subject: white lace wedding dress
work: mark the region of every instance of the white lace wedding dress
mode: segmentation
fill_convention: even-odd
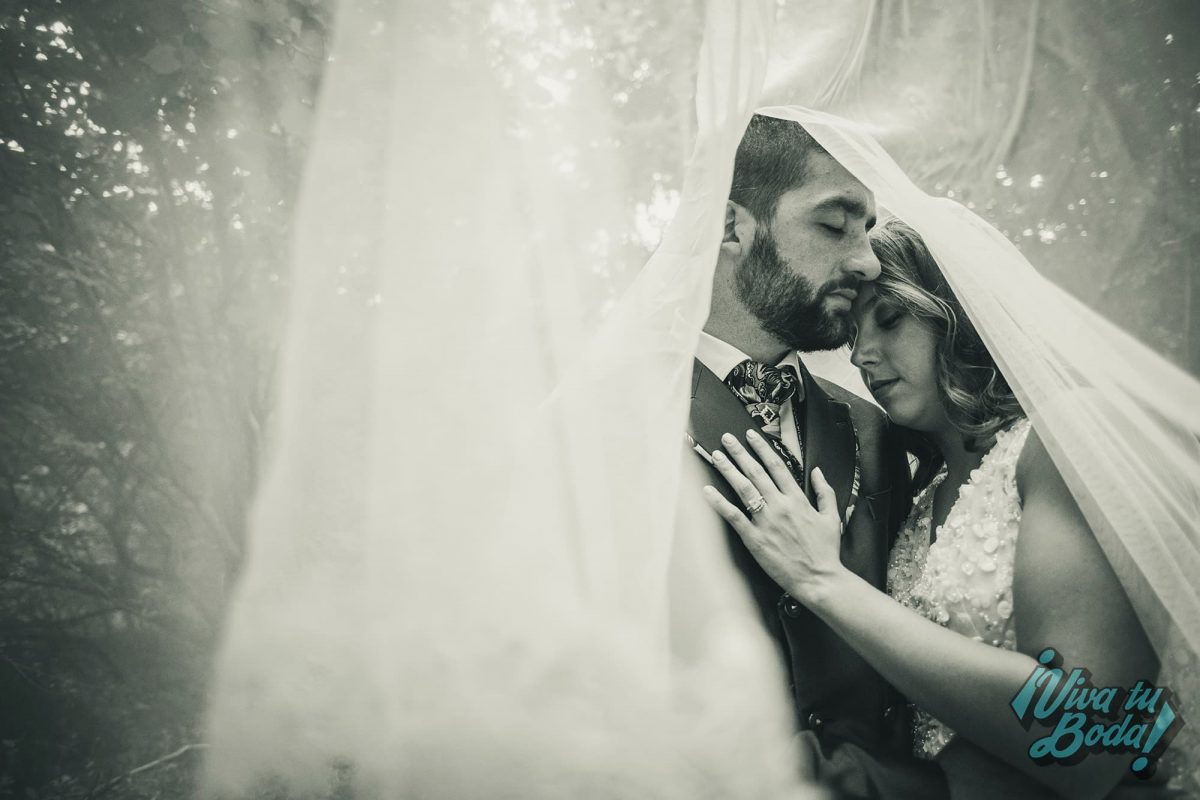
[[[1021,516],[1021,502],[1016,483],[1016,465],[1031,427],[1025,418],[998,434],[995,443],[963,486],[943,523],[933,535],[933,505],[935,491],[946,477],[944,469],[920,492],[889,556],[887,590],[895,600],[949,629],[992,646],[1012,650],[1017,648],[1012,594],[1014,557]],[[923,759],[936,759],[956,736],[952,729],[916,705],[913,709],[913,753]],[[1158,779],[1172,787],[1186,785],[1186,763],[1180,752],[1188,747],[1180,738],[1161,760]],[[1173,669],[1170,677],[1162,676],[1166,686],[1185,685]]]
[[[1016,483],[1016,464],[1030,429],[1028,420],[1020,420],[997,436],[996,442],[960,489],[957,498],[936,536],[932,536],[933,501],[936,488],[947,477],[944,470],[919,494],[891,552],[888,565],[887,592],[899,602],[947,628],[992,646],[1013,650],[1016,644],[1012,600],[1013,566],[1021,509]],[[953,731],[921,709],[914,708],[914,754],[927,759],[935,758],[954,736]]]

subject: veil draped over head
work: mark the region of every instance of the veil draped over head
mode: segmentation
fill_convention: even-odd
[[[693,352],[708,306],[735,149],[762,91],[775,3],[709,0],[695,32],[682,21],[677,36],[701,38],[693,104],[656,111],[694,143],[680,195],[631,207],[627,200],[663,156],[620,125],[601,67],[622,53],[585,9],[545,0],[432,3],[342,0],[298,219],[291,318],[282,354],[270,462],[254,508],[246,566],[233,601],[214,683],[207,787],[216,793],[243,794],[269,775],[316,794],[329,785],[331,766],[369,796],[476,796],[780,797],[806,794],[788,740],[792,715],[775,657],[727,556],[715,518],[677,500],[684,475],[698,461],[682,447]],[[928,243],[1077,497],[1161,654],[1185,667],[1200,648],[1197,529],[1200,390],[1195,381],[1042,279],[1006,240],[963,207],[922,193],[858,126],[824,114],[790,106],[762,112],[796,120]],[[656,215],[672,218],[646,265],[637,236]]]
[[[879,207],[907,222],[920,233],[1066,481],[1132,604],[1162,663],[1158,684],[1170,688],[1188,710],[1200,697],[1200,418],[1200,383],[1044,278],[1002,234],[955,200],[930,196],[917,187],[861,126],[828,114],[793,106],[761,108],[758,113],[799,122],[824,148],[874,193]],[[1194,771],[1198,766],[1195,735],[1186,726],[1172,748]],[[1200,774],[1188,777],[1200,786]]]
[[[625,204],[630,182],[664,166],[638,162],[636,141],[619,142],[599,68],[608,31],[559,1],[415,3],[343,0],[299,214],[292,311],[281,364],[272,458],[254,508],[246,568],[234,597],[213,688],[208,789],[221,795],[249,793],[265,775],[319,795],[333,765],[367,797],[787,797],[804,790],[790,740],[791,711],[773,651],[724,552],[716,520],[706,513],[680,524],[691,535],[674,542],[683,438],[692,355],[705,316],[734,156],[765,75],[771,2],[709,2],[702,33],[694,109],[666,110],[697,131],[682,198],[650,262],[630,235],[647,210]],[[624,273],[637,275],[613,308],[605,291]]]

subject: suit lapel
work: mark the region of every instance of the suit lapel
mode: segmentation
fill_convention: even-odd
[[[749,450],[744,434],[749,428],[760,429],[743,404],[716,375],[696,360],[694,364],[688,434],[697,452],[707,461],[712,485],[730,502],[745,510],[741,500],[712,464],[710,454],[717,449],[724,450],[719,438],[726,432],[733,434]],[[761,614],[764,625],[781,648],[785,639],[777,606],[783,591],[762,569],[734,529],[726,523],[723,527],[733,562],[745,578]]]
[[[815,503],[810,477],[812,468],[819,466],[837,496],[839,518],[845,519],[847,505],[852,489],[856,455],[855,437],[849,405],[832,399],[819,385],[808,370],[801,364],[802,377],[805,385],[804,422],[803,432],[805,445],[804,488],[807,495]]]
[[[689,418],[689,435],[706,457],[716,449],[721,449],[720,436],[727,432],[732,434],[751,452],[745,438],[745,432],[749,429],[761,429],[742,403],[719,378],[699,361],[695,359],[692,384],[691,411]]]

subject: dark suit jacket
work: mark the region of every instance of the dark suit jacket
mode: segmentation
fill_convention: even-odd
[[[849,646],[813,614],[790,597],[759,567],[734,530],[725,526],[732,558],[744,577],[785,664],[800,729],[813,741],[812,748],[828,753],[840,743],[849,743],[870,758],[922,768],[911,762],[910,737],[903,699]],[[835,491],[843,520],[852,484],[857,446],[861,475],[858,499],[842,538],[842,563],[877,587],[884,588],[889,547],[911,504],[910,481],[905,451],[895,442],[890,423],[877,407],[834,384],[814,377],[802,367],[805,395],[801,428],[805,441],[804,489],[815,503],[809,476],[818,465]],[[706,454],[719,447],[719,437],[728,431],[744,442],[745,430],[758,427],[743,405],[717,376],[696,360],[693,374],[689,436]],[[712,483],[739,507],[741,501],[710,464]],[[906,790],[891,796],[909,796]]]

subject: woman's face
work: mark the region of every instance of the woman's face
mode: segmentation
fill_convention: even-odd
[[[930,328],[892,302],[878,297],[873,284],[864,282],[852,308],[857,331],[851,359],[876,400],[896,423],[915,430],[930,433],[944,429],[950,424],[940,401],[936,379],[936,335]]]

